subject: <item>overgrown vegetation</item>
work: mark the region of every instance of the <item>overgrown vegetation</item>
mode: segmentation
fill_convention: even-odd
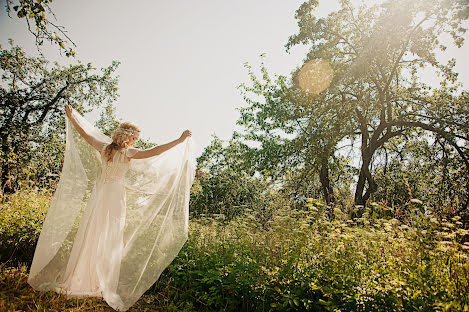
[[[421,174],[406,179],[423,195],[431,198],[427,205],[436,209],[442,204],[432,191],[441,188],[451,191],[438,194],[451,203],[455,215],[460,215],[464,223],[469,223],[469,150],[468,93],[460,83],[455,67],[455,58],[444,63],[439,59],[449,44],[441,38],[451,38],[456,47],[463,45],[468,6],[466,1],[391,0],[358,5],[348,0],[340,1],[340,8],[325,17],[319,17],[316,10],[319,4],[318,0],[307,0],[299,7],[295,15],[298,25],[298,32],[290,37],[286,45],[287,50],[298,45],[306,46],[309,50],[304,60],[291,75],[272,75],[263,62],[257,72],[247,63],[246,67],[251,81],[239,86],[247,105],[241,107],[238,124],[244,128],[237,136],[242,138],[241,142],[257,143],[249,149],[250,165],[266,177],[282,181],[293,176],[293,185],[306,186],[312,182],[320,187],[322,197],[329,203],[341,198],[338,191],[343,187],[340,177],[349,172],[347,152],[355,147],[360,161],[355,167],[353,186],[353,199],[356,205],[363,207],[370,201],[394,201],[393,194],[376,193],[389,187],[384,182],[402,184],[403,179],[383,181],[380,176],[383,172],[387,178],[401,175],[418,163]],[[431,84],[421,70],[425,69],[439,77],[439,84]],[[365,211],[359,208],[357,217]]]
[[[446,49],[441,38],[446,34],[458,48],[463,44],[469,12],[468,0],[390,0],[357,7],[347,0],[340,1],[340,8],[326,17],[316,16],[317,0],[307,0],[297,9],[298,33],[290,37],[286,46],[307,45],[309,50],[303,63],[288,76],[271,75],[263,62],[258,73],[246,63],[250,82],[239,86],[247,105],[239,108],[241,129],[226,143],[215,136],[199,158],[196,178],[191,191],[189,239],[177,257],[131,311],[469,311],[469,94],[459,81],[454,59],[442,64],[437,56]],[[0,130],[1,203],[0,208],[0,311],[112,311],[101,299],[71,299],[52,292],[42,293],[35,291],[25,282],[36,244],[62,166],[64,145],[64,106],[69,104],[82,113],[98,109],[102,112],[96,125],[108,136],[119,123],[113,102],[117,97],[116,61],[98,73],[91,64],[51,65],[46,59],[27,56],[21,48],[1,49]],[[45,24],[44,8],[50,1],[20,1],[17,15]],[[422,67],[439,75],[440,85],[430,85],[422,75]],[[66,53],[73,54],[58,37],[53,39]],[[154,144],[141,139],[136,147],[146,148]]]
[[[439,219],[421,213],[419,208],[424,204],[415,201],[409,203],[412,213],[405,223],[397,220],[389,207],[376,204],[370,205],[361,218],[349,219],[350,209],[334,208],[335,220],[329,220],[326,206],[319,200],[308,199],[303,209],[296,209],[276,203],[270,217],[262,216],[263,212],[249,209],[229,221],[221,214],[191,219],[188,241],[172,264],[166,269],[158,281],[130,311],[154,311],[163,310],[186,311],[266,311],[271,310],[294,311],[467,311],[469,307],[469,231],[462,228],[458,216],[451,220]],[[35,292],[26,284],[27,272],[50,195],[27,191],[4,197],[0,212],[0,254],[11,255],[9,259],[2,259],[0,283],[1,294],[0,309],[6,310],[47,311],[108,311],[104,302],[98,299],[68,299],[52,292],[46,293]]]

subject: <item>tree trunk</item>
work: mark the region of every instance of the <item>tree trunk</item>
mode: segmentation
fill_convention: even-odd
[[[373,193],[377,191],[378,185],[374,180],[371,174],[369,166],[370,166],[373,153],[367,152],[362,153],[362,158],[363,162],[360,171],[359,177],[356,188],[354,201],[356,205],[360,205],[358,212],[354,217],[361,217],[364,211],[365,206],[367,201]],[[368,185],[365,192],[366,181]]]
[[[325,201],[328,205],[334,202],[334,197],[332,188],[330,184],[329,173],[328,160],[326,160],[328,159],[322,160],[321,165],[320,174],[319,176],[322,188],[323,194]]]
[[[319,176],[323,194],[325,201],[328,206],[332,203],[334,203],[335,200],[332,187],[330,183],[329,174],[329,172],[328,159],[326,158],[321,160],[321,167]],[[328,214],[331,219],[335,218],[334,217],[333,209],[331,206],[328,211]]]
[[[14,193],[14,189],[12,185],[11,178],[9,163],[9,154],[10,150],[8,146],[8,141],[6,138],[2,138],[2,144],[1,148],[3,156],[3,158],[1,164],[1,188],[2,194],[9,194]]]

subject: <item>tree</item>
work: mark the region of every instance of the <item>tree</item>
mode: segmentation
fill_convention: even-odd
[[[420,1],[401,0],[389,1],[368,7],[353,8],[349,1],[342,1],[342,8],[325,18],[316,18],[313,13],[318,1],[308,1],[299,8],[296,16],[300,29],[298,34],[290,37],[287,48],[300,44],[312,44],[306,61],[322,58],[328,61],[340,78],[336,80],[336,88],[330,89],[342,96],[342,104],[353,109],[352,121],[361,138],[361,156],[362,162],[355,194],[355,203],[363,205],[378,188],[370,170],[371,162],[377,150],[381,148],[393,137],[408,135],[415,128],[423,129],[441,137],[457,150],[469,173],[467,148],[468,134],[468,115],[467,102],[468,96],[467,92],[458,93],[457,75],[453,70],[455,59],[444,65],[435,58],[435,50],[447,48],[440,42],[440,34],[450,34],[457,46],[462,46],[465,29],[461,27],[461,22],[468,17],[462,13],[466,8],[461,1]],[[442,86],[434,90],[419,80],[417,68],[430,66],[443,77]]]
[[[316,161],[337,155],[338,148],[348,140],[360,142],[361,160],[354,198],[355,204],[363,206],[378,189],[378,185],[373,176],[372,165],[377,152],[385,148],[391,139],[399,137],[406,139],[419,136],[422,140],[438,139],[458,154],[462,165],[469,174],[468,150],[469,126],[468,93],[460,88],[454,68],[455,59],[444,65],[436,59],[435,52],[447,48],[440,40],[441,35],[449,34],[457,46],[462,46],[465,30],[460,24],[467,18],[467,1],[440,0],[436,1],[412,0],[385,1],[375,5],[354,8],[348,0],[341,1],[341,8],[324,18],[317,18],[314,13],[319,1],[311,0],[302,4],[296,13],[299,29],[298,33],[289,38],[287,49],[299,44],[311,46],[301,69],[294,73],[291,80],[281,76],[274,84],[263,73],[264,83],[253,79],[253,86],[256,96],[248,100],[247,115],[241,117],[241,123],[259,131],[256,136],[252,130],[249,139],[262,142],[269,131],[283,130],[300,138],[302,132],[318,133],[312,138],[321,144],[310,141],[311,147],[321,151],[322,157],[315,157]],[[328,63],[334,74],[327,89],[311,93],[298,83],[297,75],[310,64]],[[423,82],[418,73],[421,67],[431,67],[442,79],[440,88],[433,88]],[[296,120],[303,129],[290,131],[286,124],[293,124]],[[328,77],[320,76],[312,82],[317,83]],[[467,207],[469,200],[466,196],[463,207]],[[263,101],[257,101],[259,95],[263,96]],[[306,158],[299,159],[306,166]],[[278,123],[278,118],[286,120]],[[298,96],[300,88],[303,94]]]
[[[376,182],[380,186],[372,199],[387,206],[395,208],[396,216],[405,217],[411,212],[406,209],[414,200],[420,200],[425,207],[426,212],[431,211],[436,217],[449,219],[455,215],[459,215],[465,223],[469,220],[468,215],[469,211],[459,211],[461,198],[467,198],[467,184],[469,180],[466,169],[461,164],[461,159],[455,150],[438,137],[433,140],[423,140],[419,137],[410,138],[396,137],[392,139],[378,152],[375,158],[373,172]],[[421,130],[421,136],[425,136],[425,131]]]
[[[16,1],[10,0],[6,0],[6,10],[9,17],[11,17],[12,11],[15,11],[18,18],[25,20],[28,30],[35,38],[35,42],[38,49],[46,40],[59,46],[61,52],[63,51],[67,57],[74,56],[76,52],[70,46],[76,46],[67,34],[65,28],[51,21],[51,17],[56,20],[56,17],[49,5],[53,0],[20,0]]]
[[[246,164],[243,155],[243,147],[240,143],[233,139],[228,142],[227,146],[223,146],[223,142],[218,137],[214,136],[210,145],[206,147],[202,155],[197,159],[198,167],[196,173],[196,180],[192,189],[191,196],[191,213],[195,216],[199,216],[203,214],[222,214],[229,220],[243,213],[245,209],[255,210],[262,218],[266,218],[266,211],[261,211],[265,206],[259,208],[260,200],[265,195],[266,183],[257,178],[253,177],[245,170],[249,168]]]
[[[84,65],[80,63],[66,67],[61,66],[56,63],[52,66],[42,57],[28,57],[21,48],[12,46],[11,49],[0,49],[0,64],[2,72],[2,85],[0,89],[0,116],[1,164],[2,173],[1,180],[3,192],[13,192],[23,171],[30,165],[35,151],[40,150],[46,142],[56,141],[57,135],[64,135],[57,129],[64,129],[64,107],[69,104],[83,114],[117,99],[117,78],[112,76],[119,63],[113,62],[108,68],[102,68],[99,74],[91,64]]]
[[[100,115],[100,118],[96,121],[95,126],[99,128],[103,133],[104,134],[110,137],[112,137],[112,132],[118,127],[121,122],[116,115],[116,111],[114,106],[111,102],[109,104],[105,106]]]
[[[299,70],[295,71],[293,78],[289,80],[284,76],[276,76],[275,81],[271,78],[263,62],[261,68],[261,79],[258,79],[250,66],[246,64],[252,85],[241,84],[240,88],[248,105],[239,109],[241,115],[237,123],[245,128],[239,136],[248,141],[255,142],[254,147],[250,148],[246,157],[251,160],[252,166],[264,176],[270,178],[285,186],[290,185],[293,194],[304,186],[308,185],[308,196],[315,196],[315,192],[311,192],[311,187],[317,180],[320,184],[322,194],[327,205],[334,202],[335,198],[331,178],[336,181],[349,170],[346,165],[342,166],[333,165],[343,161],[341,156],[335,154],[337,144],[346,136],[353,132],[347,119],[351,112],[345,107],[341,106],[340,98],[331,93],[323,93],[312,95],[306,94],[297,87],[296,78]],[[331,176],[331,166],[335,169]]]
[[[100,118],[96,121],[95,126],[100,129],[103,133],[109,137],[113,137],[112,136],[113,131],[119,126],[119,124],[123,122],[120,118],[117,117],[115,107],[113,103],[109,103],[101,110]],[[140,136],[134,146],[138,148],[146,149],[155,146],[156,144],[147,139]]]

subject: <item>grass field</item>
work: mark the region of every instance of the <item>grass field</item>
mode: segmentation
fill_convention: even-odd
[[[129,311],[391,311],[469,311],[469,231],[463,229],[457,217],[452,220],[441,220],[418,213],[411,215],[405,223],[393,218],[386,207],[375,205],[362,218],[351,220],[339,208],[335,208],[335,220],[326,218],[325,207],[316,201],[311,201],[304,210],[294,210],[287,207],[278,209],[271,220],[261,223],[258,213],[247,210],[245,215],[229,222],[220,215],[191,220],[189,239],[177,257],[160,278]],[[0,223],[0,249],[2,256],[0,267],[0,311],[113,311],[100,299],[72,299],[52,292],[44,293],[36,292],[26,283],[28,269],[50,195],[31,192],[14,195],[2,201]]]

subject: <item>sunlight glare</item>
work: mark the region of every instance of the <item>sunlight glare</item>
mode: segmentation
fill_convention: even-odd
[[[313,59],[304,64],[302,68],[297,72],[294,79],[296,86],[304,92],[311,95],[316,95],[325,90],[330,84],[332,80],[333,76],[333,71],[331,67],[327,61],[320,59]]]

